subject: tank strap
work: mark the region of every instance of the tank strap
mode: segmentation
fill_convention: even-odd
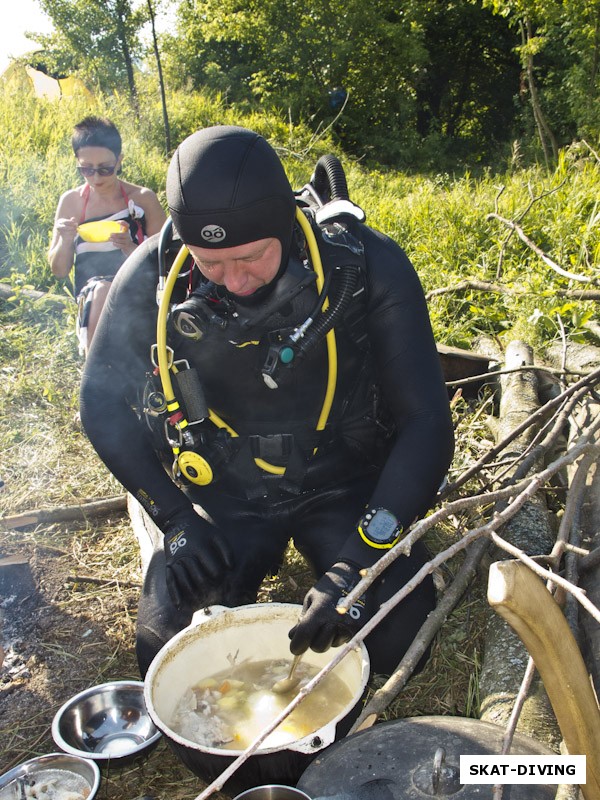
[[[334,215],[323,215],[320,223],[317,217],[319,211],[323,212],[328,206],[319,209],[315,207],[307,207],[306,212],[318,242],[325,273],[342,266],[355,267],[358,271],[358,284],[354,291],[353,299],[343,312],[343,325],[352,342],[366,352],[369,348],[366,326],[367,310],[367,300],[366,261],[363,244],[360,238],[360,229],[355,218],[349,220],[347,215],[339,219]]]

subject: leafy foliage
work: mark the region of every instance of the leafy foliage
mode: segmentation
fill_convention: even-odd
[[[577,138],[596,139],[599,129],[600,0],[575,0],[565,3],[554,0],[411,0],[400,5],[392,0],[377,0],[366,8],[362,0],[247,0],[38,0],[55,24],[55,34],[36,37],[44,49],[30,56],[29,63],[53,75],[77,74],[102,92],[127,92],[133,109],[140,115],[149,96],[137,98],[150,83],[163,97],[165,75],[168,88],[191,95],[208,90],[228,105],[252,107],[307,124],[315,135],[329,126],[338,145],[355,156],[389,166],[420,171],[495,165],[506,158],[513,142],[518,139],[522,156],[530,161],[556,159],[559,149]],[[154,41],[148,37],[148,21],[170,7],[176,20]]]
[[[205,84],[220,90],[236,101],[254,99],[289,111],[291,117],[327,123],[333,119],[343,98],[348,100],[335,131],[345,149],[407,166],[418,158],[417,144],[430,138],[440,157],[440,135],[448,149],[457,152],[456,143],[495,138],[494,133],[510,126],[513,86],[506,79],[507,68],[515,82],[518,65],[507,39],[507,24],[471,2],[435,4],[414,1],[401,4],[382,0],[370,5],[368,15],[361,0],[298,3],[293,0],[241,3],[236,0],[197,0],[179,5],[178,33],[169,40],[170,79],[176,86],[187,80],[195,89]],[[504,80],[499,99],[498,80],[500,71]]]
[[[482,0],[484,7],[491,7],[495,13],[501,15],[520,36],[517,50],[522,65],[526,67],[529,57],[535,66],[535,77],[540,93],[540,104],[552,130],[563,143],[573,138],[597,135],[600,124],[598,97],[600,85],[598,66],[600,49],[598,30],[600,19],[600,5],[599,1],[575,0],[565,3],[554,0]],[[531,94],[531,84],[525,91]]]

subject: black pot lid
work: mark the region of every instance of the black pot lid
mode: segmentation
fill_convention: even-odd
[[[334,743],[317,756],[303,774],[297,786],[314,800],[422,800],[447,797],[455,800],[490,799],[492,792],[492,784],[459,784],[459,755],[497,755],[501,753],[504,728],[494,724],[461,717],[425,716],[381,723]],[[503,800],[554,800],[557,785],[527,785],[505,784]],[[516,734],[510,751],[512,755],[557,755],[531,737]]]

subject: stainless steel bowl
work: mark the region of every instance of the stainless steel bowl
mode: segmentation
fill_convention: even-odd
[[[144,700],[144,684],[140,681],[115,681],[92,687],[74,696],[59,709],[52,722],[52,736],[57,745],[65,752],[102,762],[132,760],[142,755],[147,755],[157,743],[161,734],[148,715]]]
[[[53,753],[26,761],[0,776],[0,797],[19,797],[19,784],[23,781],[44,781],[50,778],[59,779],[61,787],[75,792],[80,791],[83,795],[83,790],[89,791],[86,800],[93,800],[97,793],[100,783],[100,772],[97,764],[92,761],[82,757],[63,753]]]
[[[307,794],[297,788],[285,785],[275,784],[267,784],[248,789],[235,797],[234,800],[312,800]]]

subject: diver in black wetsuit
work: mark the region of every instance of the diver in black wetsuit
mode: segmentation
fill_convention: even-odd
[[[336,205],[330,224],[298,224],[312,216],[300,211],[278,156],[262,137],[241,127],[218,126],[195,133],[178,146],[167,176],[167,198],[175,234],[186,244],[196,263],[187,290],[171,300],[165,348],[157,347],[157,284],[159,252],[164,255],[166,234],[139,246],[116,276],[85,368],[81,391],[81,419],[91,442],[112,473],[146,509],[162,532],[145,576],[138,615],[137,652],[142,676],[159,648],[189,621],[194,610],[215,602],[232,606],[254,602],[262,579],[277,569],[290,538],[314,571],[317,583],[307,593],[299,622],[290,632],[292,652],[323,651],[346,641],[428,560],[421,543],[396,560],[347,615],[334,611],[339,598],[357,583],[360,568],[373,564],[432,503],[453,455],[453,434],[449,406],[422,288],[406,254],[392,240],[358,221],[351,202]],[[428,578],[365,638],[374,672],[391,673],[435,603],[432,581]],[[173,399],[163,379],[165,371],[174,379]],[[163,369],[173,361],[177,372]]]

